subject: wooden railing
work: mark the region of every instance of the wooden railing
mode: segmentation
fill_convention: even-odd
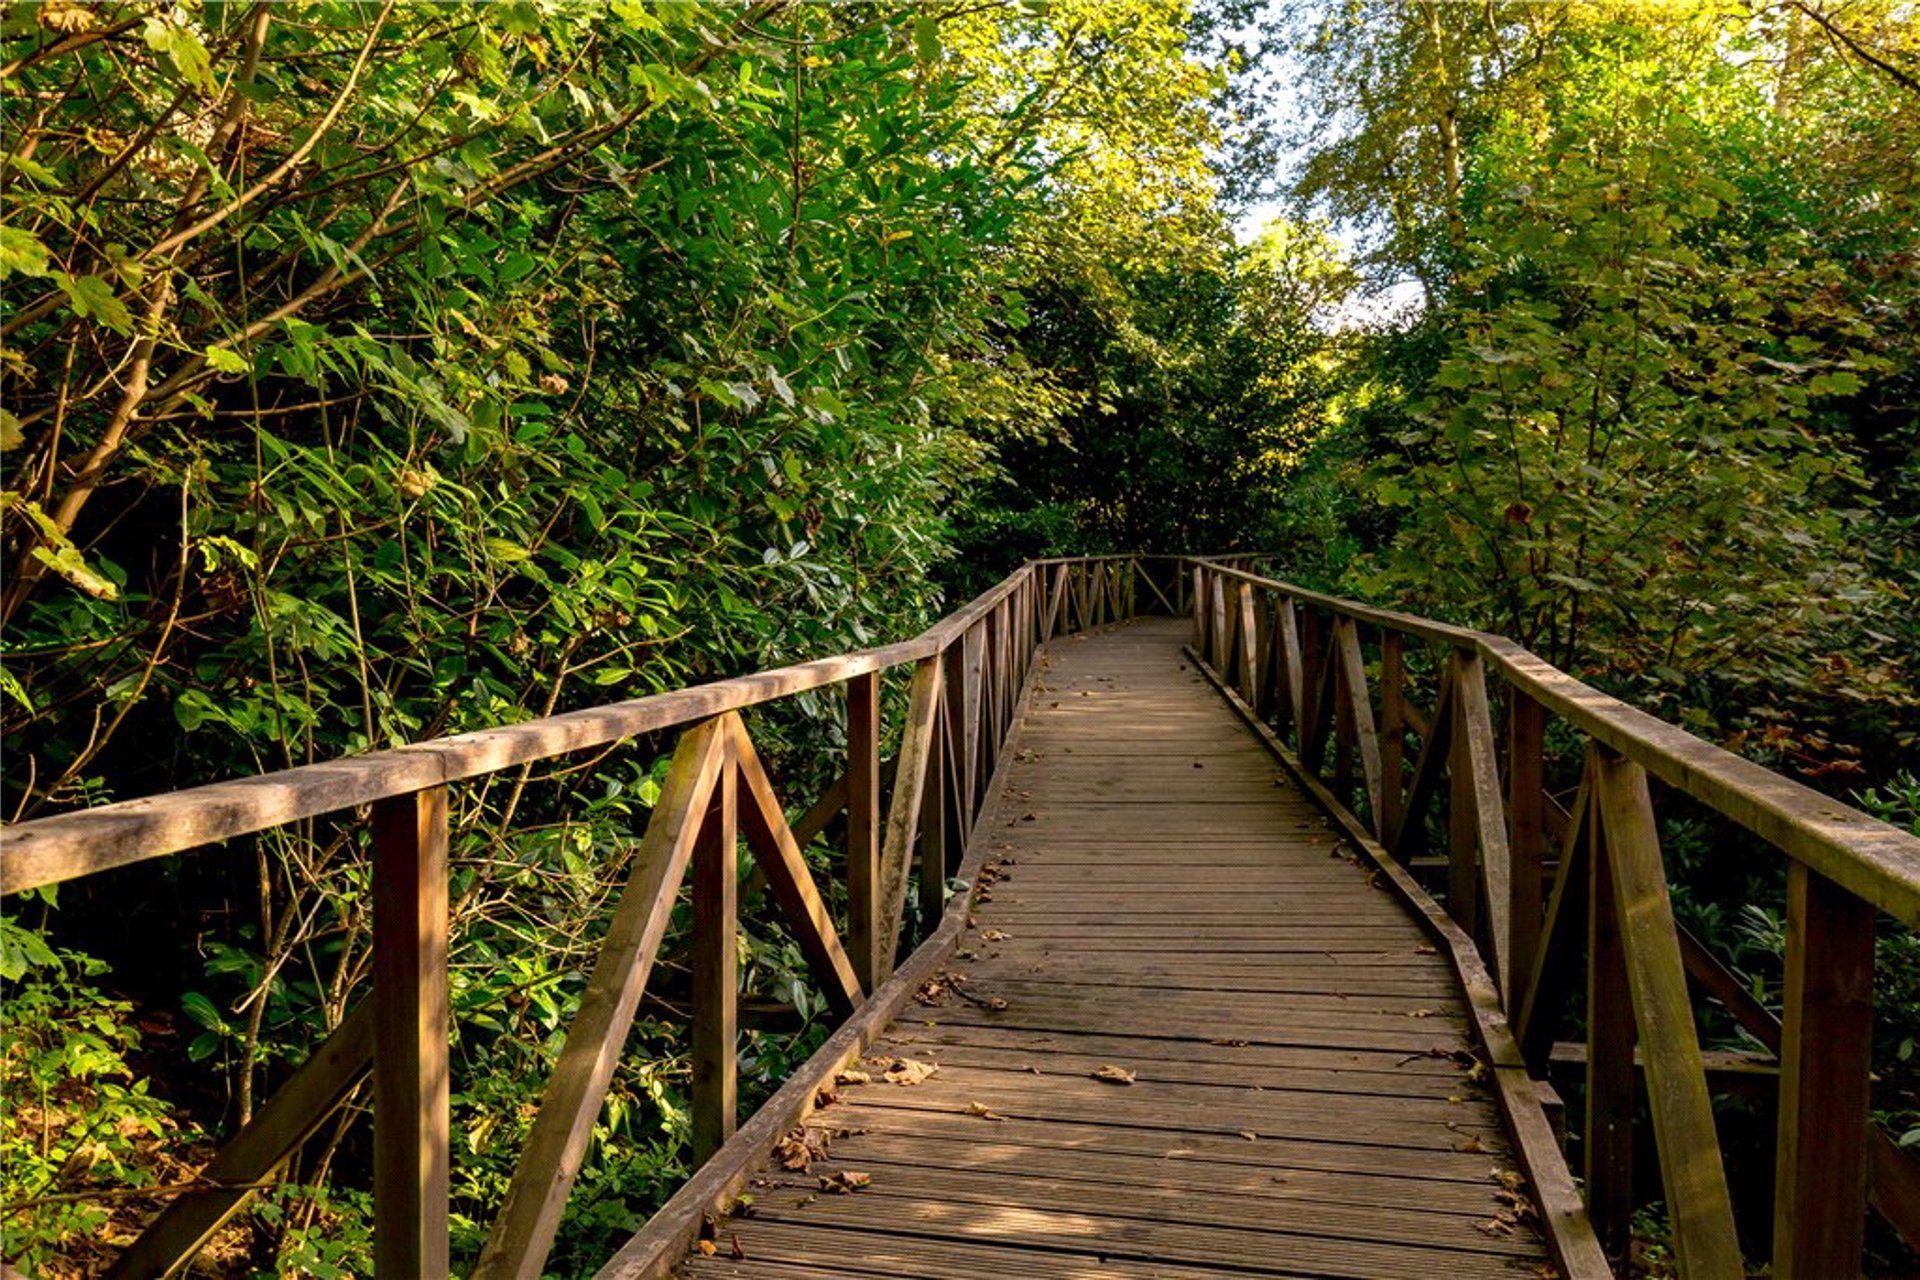
[[[1191,563],[1195,656],[1292,769],[1378,862],[1385,881],[1430,915],[1460,970],[1490,1068],[1547,1218],[1568,1275],[1595,1274],[1621,1262],[1628,1245],[1636,1097],[1648,1105],[1679,1269],[1688,1277],[1739,1277],[1745,1274],[1688,982],[1779,1055],[1771,1275],[1789,1280],[1823,1280],[1860,1274],[1868,1203],[1920,1247],[1920,1165],[1869,1122],[1875,915],[1920,927],[1920,840],[1617,701],[1502,638],[1328,597],[1212,560]],[[1685,796],[1786,855],[1784,1016],[1776,1019],[1673,915],[1653,803],[1657,783],[1665,805]],[[1537,1124],[1557,1029],[1568,1011],[1584,1016],[1584,1077],[1583,1204],[1549,1131]],[[1549,791],[1548,725],[1561,722],[1581,755],[1569,805]],[[1443,913],[1408,869],[1423,859],[1435,808],[1444,811]],[[1606,1259],[1580,1252],[1587,1215]],[[1570,989],[1584,952],[1585,991]]]
[[[1053,636],[1131,618],[1136,610],[1185,612],[1185,576],[1173,558],[1100,557],[1032,562],[912,641],[477,733],[47,818],[0,831],[0,893],[17,893],[325,815],[365,813],[372,849],[372,991],[115,1263],[114,1277],[168,1276],[183,1266],[371,1075],[373,1081],[375,1265],[383,1277],[435,1277],[449,1274],[449,786],[680,726],[669,769],[498,1217],[472,1274],[537,1278],[549,1251],[684,879],[692,877],[692,1140],[701,1171],[608,1267],[607,1274],[655,1274],[680,1256],[703,1216],[737,1193],[754,1158],[811,1105],[812,1082],[860,1049],[925,976],[912,958],[895,974],[908,892],[915,892],[928,933],[957,934],[967,897],[946,897],[993,779],[1039,646]],[[737,839],[744,838],[816,981],[845,1023],[814,1060],[736,1136]],[[835,686],[845,690],[848,752],[845,770],[792,826],[757,754],[743,713],[761,704]],[[843,811],[847,922],[835,922],[802,852]],[[910,666],[912,678],[889,792],[881,758],[881,674]]]

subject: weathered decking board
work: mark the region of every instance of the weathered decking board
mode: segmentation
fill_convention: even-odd
[[[688,1259],[687,1276],[1196,1277],[1223,1273],[1304,1277],[1509,1277],[1551,1275],[1545,1244],[1499,1195],[1514,1163],[1494,1105],[1472,1078],[1467,1025],[1452,972],[1393,896],[1374,886],[1321,817],[1178,651],[1188,624],[1150,622],[1052,643],[999,803],[979,829],[1002,878],[986,889],[950,967],[972,1000],[948,992],[900,1017],[868,1056],[876,1082],[846,1085],[808,1123],[835,1132],[830,1159],[800,1173],[769,1166],[752,1188],[752,1209],[720,1225],[716,1255]],[[938,1074],[911,1088],[878,1081],[882,1059],[939,1063]],[[824,1193],[821,1177],[863,1172],[871,1183],[849,1195]],[[1107,1064],[1135,1073],[1131,1086],[1094,1079]]]

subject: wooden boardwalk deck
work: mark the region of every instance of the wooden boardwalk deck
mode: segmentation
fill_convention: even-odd
[[[872,1083],[844,1083],[807,1124],[832,1136],[829,1156],[800,1171],[769,1165],[751,1186],[752,1209],[721,1224],[714,1256],[688,1259],[686,1276],[1136,1277],[1141,1276],[1507,1277],[1552,1275],[1544,1242],[1511,1204],[1514,1163],[1493,1102],[1478,1085],[1458,989],[1450,968],[1392,894],[1376,887],[1320,815],[1179,651],[1187,623],[1155,620],[1052,642],[997,805],[982,817],[991,879],[944,983],[896,1020],[867,1057]],[[887,1083],[884,1067],[897,1058],[939,1067],[920,1084]],[[825,1183],[859,1173],[867,1183],[836,1194]],[[1094,1078],[1108,1066],[1133,1075],[1131,1085]]]

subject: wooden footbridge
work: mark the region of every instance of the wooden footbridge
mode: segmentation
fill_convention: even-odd
[[[922,636],[898,645],[461,737],[42,820],[4,831],[0,886],[12,893],[325,815],[362,812],[372,834],[376,931],[371,994],[119,1259],[117,1276],[174,1273],[372,1075],[377,1264],[382,1277],[448,1275],[448,786],[681,727],[670,771],[476,1276],[539,1277],[676,901],[692,900],[694,1175],[600,1276],[1602,1277],[1622,1268],[1635,1204],[1663,1200],[1681,1274],[1734,1278],[1769,1258],[1776,1278],[1859,1275],[1869,1212],[1920,1243],[1920,1178],[1914,1161],[1871,1123],[1874,929],[1920,926],[1920,841],[1631,709],[1498,638],[1329,598],[1255,575],[1233,558],[1112,557],[1034,562]],[[1788,931],[1784,1008],[1778,1017],[1673,919],[1655,805],[1695,805],[1748,832],[1784,875]],[[736,1116],[738,860],[743,840],[841,1021],[830,1038],[757,1113]],[[846,768],[818,802],[791,818],[756,755],[747,721],[756,705],[837,686],[845,689]],[[1734,1213],[1711,1097],[1729,1087],[1776,1097],[1771,1215]],[[842,816],[846,912],[831,911],[803,852]],[[1770,1055],[1702,1051],[1694,1001],[1714,1001]],[[881,724],[883,673],[912,671],[900,723]]]

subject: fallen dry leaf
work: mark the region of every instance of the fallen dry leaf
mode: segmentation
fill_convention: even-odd
[[[1513,1235],[1513,1224],[1503,1216],[1497,1216],[1489,1220],[1475,1224],[1477,1229],[1486,1235],[1495,1237]]]
[[[1410,1018],[1424,1019],[1435,1015],[1435,1010],[1428,1008],[1414,1009],[1406,1014]]]
[[[1113,1064],[1104,1064],[1091,1073],[1092,1078],[1105,1082],[1118,1085],[1132,1085],[1135,1081],[1136,1077],[1134,1072]]]
[[[828,1130],[800,1125],[776,1142],[774,1153],[782,1167],[794,1171],[805,1171],[814,1161],[827,1158],[832,1136]]]
[[[974,1101],[968,1104],[966,1114],[978,1118],[994,1121],[1004,1121],[1006,1117],[993,1111],[985,1103]]]
[[[1251,1130],[1240,1130],[1239,1136],[1248,1141],[1257,1141],[1259,1136],[1257,1133]]]
[[[938,1064],[903,1058],[890,1060],[881,1075],[884,1081],[905,1087],[918,1085],[939,1072]]]
[[[696,1249],[701,1255],[709,1257],[714,1256],[717,1252],[717,1248],[713,1241],[703,1239],[696,1242]]]
[[[872,1079],[870,1073],[862,1070],[850,1069],[837,1074],[835,1080],[836,1084],[843,1086],[870,1084]]]
[[[981,935],[984,941],[993,942],[1003,941],[1011,938],[1011,934],[1003,930],[990,928],[984,931]]]
[[[1248,1047],[1250,1043],[1247,1039],[1231,1038],[1223,1038],[1210,1041],[1211,1045],[1225,1047]]]
[[[730,1240],[729,1257],[735,1261],[745,1261],[747,1256],[737,1233],[730,1233]]]
[[[868,1187],[871,1183],[871,1176],[865,1173],[848,1170],[841,1170],[818,1176],[819,1187],[824,1191],[836,1194],[848,1194]]]

